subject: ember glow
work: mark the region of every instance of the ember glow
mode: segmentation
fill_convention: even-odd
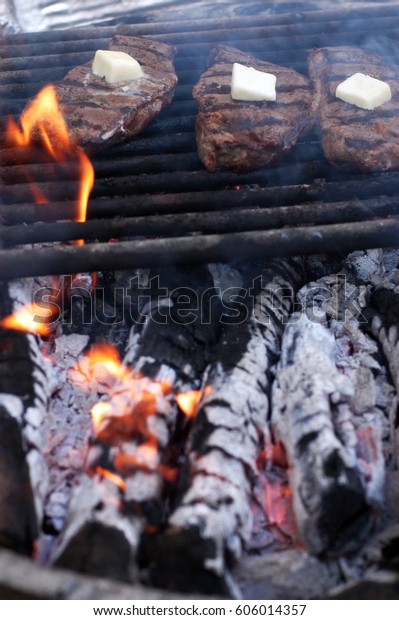
[[[167,414],[172,410],[168,396],[171,392],[171,385],[167,382],[158,382],[135,372],[123,365],[116,348],[107,344],[95,345],[80,364],[85,366],[84,371],[109,387],[109,400],[98,401],[91,409],[91,414],[95,436],[100,441],[113,446],[113,469],[122,476],[128,476],[139,470],[152,473],[159,473],[165,480],[173,481],[177,471],[162,464],[157,437],[152,425],[160,406],[162,411]],[[94,471],[99,472],[97,467]]]
[[[89,352],[87,356],[87,360],[90,368],[92,369],[97,365],[101,365],[106,372],[112,377],[117,378],[122,380],[130,375],[130,371],[124,367],[121,362],[118,350],[114,346],[104,343],[95,345]]]
[[[79,180],[78,205],[76,221],[81,222],[86,221],[87,205],[90,193],[94,183],[94,172],[93,167],[89,159],[80,147],[76,146],[71,140],[66,123],[63,117],[57,99],[56,90],[53,85],[48,85],[42,89],[21,115],[19,124],[12,119],[8,120],[6,128],[6,144],[10,147],[28,148],[34,143],[40,142],[54,161],[62,163],[69,162],[77,162],[79,169]],[[50,199],[42,193],[33,179],[29,179],[34,199],[39,203],[47,203]],[[83,239],[74,242],[79,245],[84,244]]]
[[[110,402],[100,401],[93,406],[91,410],[91,416],[93,424],[95,430],[99,428],[104,417],[110,412],[111,407]]]
[[[191,418],[195,417],[196,412],[198,405],[200,401],[203,396],[209,394],[212,388],[208,386],[203,390],[194,390],[178,394],[176,398],[177,403],[182,412],[188,417]]]
[[[33,303],[23,306],[13,313],[9,315],[0,321],[0,326],[7,329],[11,329],[40,335],[44,337],[48,336],[51,330],[48,324],[44,321],[44,317],[40,316],[38,306]]]
[[[119,476],[113,472],[110,471],[102,467],[98,466],[96,469],[96,473],[102,477],[103,477],[109,480],[123,491],[126,489],[126,485],[123,479]]]

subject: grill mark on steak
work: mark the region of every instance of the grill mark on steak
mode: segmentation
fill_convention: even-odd
[[[314,85],[315,96],[319,109],[319,123],[324,153],[329,162],[342,169],[366,172],[391,170],[399,168],[399,122],[398,118],[399,100],[399,68],[385,65],[380,56],[357,47],[344,46],[339,48],[323,48],[312,50],[308,58],[309,72]],[[336,88],[339,83],[356,72],[361,72],[389,83],[392,94],[392,100],[372,111],[362,109],[337,99],[335,95]]]
[[[144,72],[144,77],[133,80],[109,84],[91,72],[92,61],[74,68],[56,85],[59,104],[73,139],[84,147],[88,151],[126,140],[142,131],[161,110],[171,102],[177,81],[177,77],[173,64],[175,48],[169,45],[142,37],[115,35],[110,42],[109,49],[126,52],[138,60]]]
[[[306,77],[291,69],[282,67],[266,61],[259,61],[249,54],[228,46],[218,46],[211,51],[209,59],[210,67],[204,73],[194,87],[193,94],[199,105],[199,111],[196,121],[196,135],[199,156],[208,170],[213,171],[221,167],[231,169],[237,173],[256,169],[266,165],[271,166],[277,165],[286,154],[290,152],[298,140],[313,124],[314,106],[309,81]],[[277,102],[250,102],[236,101],[231,98],[231,74],[234,61],[277,76]]]

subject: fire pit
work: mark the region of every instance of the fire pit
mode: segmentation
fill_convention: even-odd
[[[399,517],[385,502],[393,495],[396,472],[397,318],[397,249],[398,221],[397,172],[367,174],[340,172],[325,161],[316,129],[305,137],[280,167],[241,174],[205,171],[197,155],[194,133],[195,105],[190,94],[214,43],[228,43],[306,74],[306,50],[323,45],[363,45],[394,61],[399,20],[396,5],[373,5],[365,9],[310,11],[306,14],[232,17],[179,22],[143,23],[7,36],[1,44],[3,93],[0,101],[3,131],[0,271],[1,275],[0,413],[3,437],[12,438],[12,448],[0,444],[0,476],[4,477],[0,542],[3,547],[35,558],[35,563],[170,591],[253,598],[263,597],[267,585],[270,598],[319,598],[355,579],[372,581],[381,569],[395,569],[397,533],[387,530]],[[137,138],[92,156],[95,180],[87,207],[87,222],[77,210],[76,161],[56,162],[31,145],[10,144],[6,118],[19,116],[29,99],[47,84],[61,79],[70,68],[87,61],[116,33],[148,36],[175,45],[179,82],[172,104]],[[89,174],[79,192],[85,207],[93,178]],[[28,311],[34,301],[34,318],[14,316],[18,307]],[[298,571],[305,576],[295,591],[292,584]],[[392,572],[385,592],[397,586]]]

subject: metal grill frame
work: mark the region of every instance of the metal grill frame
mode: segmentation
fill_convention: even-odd
[[[259,57],[306,73],[307,49],[327,45],[385,45],[387,62],[392,61],[399,29],[399,13],[396,6],[373,6],[368,9],[340,9],[339,19],[334,11],[310,11],[303,15],[273,15],[256,19],[252,15],[190,22],[122,25],[7,36],[0,45],[0,119],[3,126],[8,115],[18,116],[29,98],[35,95],[44,84],[61,79],[70,68],[91,59],[95,50],[106,45],[115,33],[149,36],[177,46],[176,69],[180,80],[172,104],[141,135],[125,144],[112,147],[92,158],[97,178],[89,203],[87,223],[81,224],[72,221],[75,210],[74,195],[76,184],[65,177],[62,168],[54,176],[54,165],[46,163],[38,152],[24,153],[24,166],[18,149],[1,149],[0,272],[2,279],[64,273],[66,264],[71,272],[91,270],[110,270],[170,263],[192,263],[317,253],[346,253],[352,250],[396,246],[399,238],[399,172],[367,174],[343,173],[325,161],[316,129],[306,136],[279,167],[240,174],[224,171],[208,174],[197,156],[194,129],[197,106],[191,95],[192,87],[204,69],[210,49],[216,43],[228,43]],[[25,177],[26,170],[36,178],[39,186],[52,199],[48,205],[34,205]],[[67,242],[82,238],[88,241],[83,248]],[[108,244],[109,237],[121,242]]]

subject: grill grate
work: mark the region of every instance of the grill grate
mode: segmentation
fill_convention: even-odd
[[[205,67],[208,54],[213,43],[229,43],[265,59],[306,72],[306,51],[314,46],[355,44],[366,46],[386,55],[387,62],[394,62],[398,51],[395,42],[399,32],[399,14],[396,6],[376,6],[366,10],[340,10],[340,19],[335,12],[322,11],[308,12],[305,20],[298,14],[254,18],[249,16],[176,23],[126,25],[8,36],[0,46],[0,123],[3,128],[7,115],[18,116],[29,98],[48,82],[61,79],[70,68],[91,59],[94,50],[107,45],[109,38],[117,32],[147,35],[176,45],[179,51],[175,62],[180,81],[172,104],[142,135],[126,144],[113,147],[93,158],[96,180],[89,204],[88,223],[82,224],[72,222],[76,207],[73,199],[76,187],[64,167],[47,163],[40,152],[24,153],[24,162],[18,149],[3,148],[1,152],[0,269],[3,278],[63,273],[67,264],[70,271],[119,269],[171,262],[200,262],[234,260],[239,257],[284,256],[301,253],[346,252],[356,249],[396,245],[399,238],[399,172],[364,174],[345,173],[332,167],[324,158],[316,132],[311,132],[279,167],[242,174],[223,171],[208,174],[197,156],[194,132],[196,105],[191,96],[192,87]],[[37,180],[37,185],[53,201],[45,205],[33,205],[25,171]],[[84,238],[89,242],[82,247],[58,243]],[[54,244],[44,248],[32,246],[44,242]],[[110,238],[119,239],[119,243],[108,243]]]

